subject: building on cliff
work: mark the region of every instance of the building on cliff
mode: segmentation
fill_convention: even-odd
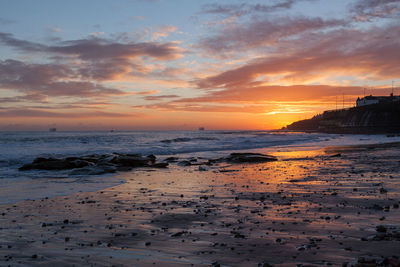
[[[369,105],[381,103],[387,103],[396,102],[400,102],[400,96],[394,96],[393,93],[389,95],[391,96],[372,96],[372,95],[361,98],[357,98],[356,103],[356,107],[364,106]]]

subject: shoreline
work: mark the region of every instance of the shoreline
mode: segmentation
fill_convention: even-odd
[[[251,164],[219,163],[202,169],[198,165],[185,167],[173,165],[168,169],[142,169],[118,174],[110,179],[125,178],[125,183],[93,192],[80,192],[64,196],[23,201],[12,204],[1,204],[0,225],[0,263],[23,266],[42,265],[60,265],[135,266],[210,266],[256,266],[263,263],[278,266],[292,266],[298,264],[305,264],[313,266],[391,262],[400,263],[394,256],[400,255],[400,211],[398,207],[400,197],[399,152],[397,144],[365,145],[359,150],[349,147],[334,150],[276,151],[279,161]],[[333,152],[341,155],[332,157]]]
[[[128,168],[123,168],[122,172],[107,172],[101,175],[96,175],[96,168],[93,172],[84,168],[81,169],[73,169],[71,175],[69,170],[51,171],[39,170],[33,179],[29,177],[30,173],[25,171],[19,171],[22,179],[15,177],[5,178],[1,178],[2,186],[0,189],[0,204],[13,204],[19,201],[37,199],[45,197],[50,197],[68,195],[77,192],[90,192],[99,190],[123,183],[123,179],[112,181],[113,177],[120,177],[123,172],[131,170]],[[315,155],[326,153],[339,153],[344,150],[357,150],[372,149],[382,147],[398,146],[400,142],[395,142],[375,143],[381,141],[378,139],[370,139],[361,135],[360,142],[367,142],[366,144],[349,145],[349,140],[341,145],[336,145],[337,141],[315,143],[292,144],[281,146],[273,146],[262,148],[245,149],[208,152],[199,152],[157,156],[157,162],[163,163],[165,162],[173,165],[190,166],[192,162],[194,165],[207,167],[207,162],[226,157],[231,153],[238,153],[247,152],[267,154],[279,157],[290,154],[292,159],[300,156],[298,154],[303,152]],[[168,161],[167,158],[176,158],[176,160]],[[39,178],[41,174],[45,178]],[[134,168],[132,171],[139,170]],[[75,157],[71,155],[68,157]],[[22,167],[23,165],[17,166]]]

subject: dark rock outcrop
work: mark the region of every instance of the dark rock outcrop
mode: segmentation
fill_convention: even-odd
[[[139,155],[135,154],[127,154],[123,155],[119,154],[120,155],[117,155],[109,162],[118,166],[131,167],[142,167],[147,165],[154,160],[152,159],[147,157],[143,157]]]
[[[85,160],[80,159],[76,158],[67,158],[63,159],[51,158],[43,158],[39,157],[41,158],[37,158],[30,164],[26,164],[19,168],[19,170],[28,170],[32,169],[49,170],[61,170],[79,168],[81,168],[94,164]]]
[[[156,168],[167,168],[170,162],[174,162],[180,166],[199,166],[199,170],[204,171],[208,169],[202,166],[205,165],[210,166],[216,163],[220,163],[224,162],[231,163],[262,163],[266,162],[277,161],[276,157],[259,153],[253,153],[246,152],[242,153],[231,153],[229,156],[221,158],[198,162],[197,158],[190,158],[187,160],[178,161],[178,158],[172,157],[166,159],[162,162],[157,162],[156,156],[153,155],[143,156],[139,154],[126,154],[118,153],[97,155],[99,154],[86,155],[79,157],[53,158],[48,158],[38,157],[31,163],[23,165],[19,169],[20,171],[37,170],[49,170],[54,171],[67,170],[71,170],[70,175],[99,175],[107,173],[130,171],[135,168],[145,167]]]
[[[277,161],[277,158],[273,156],[263,154],[259,153],[231,153],[229,157],[225,158],[227,162],[238,163],[261,163],[266,162]]]
[[[156,158],[154,155],[144,156],[137,154],[127,154],[113,153],[115,154],[93,155],[88,155],[80,157],[52,158],[46,158],[40,157],[35,159],[32,163],[23,165],[19,169],[20,171],[33,170],[68,170],[73,169],[72,174],[80,174],[95,175],[107,173],[112,173],[118,171],[127,171],[132,170],[132,168],[144,167],[165,168],[169,165],[165,162],[161,163],[156,163]]]

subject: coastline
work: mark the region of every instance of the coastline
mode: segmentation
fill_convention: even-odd
[[[347,146],[343,147],[297,151],[293,148],[272,153],[280,159],[274,162],[251,164],[235,164],[219,163],[209,167],[171,165],[167,170],[142,169],[116,175],[109,179],[125,179],[125,183],[93,192],[82,192],[68,195],[1,205],[0,262],[5,265],[60,265],[130,266],[134,265],[143,266],[157,265],[168,266],[219,266],[256,266],[263,263],[278,266],[292,266],[298,264],[306,264],[314,266],[366,263],[399,262],[394,256],[400,254],[400,214],[399,207],[400,191],[399,160],[400,152],[397,144],[359,145],[362,149]]]

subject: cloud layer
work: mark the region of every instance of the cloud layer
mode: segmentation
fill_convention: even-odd
[[[316,0],[279,0],[277,1],[272,1],[272,3],[268,5],[261,3],[251,4],[247,3],[235,4],[215,4],[217,3],[203,5],[201,13],[210,14],[222,15],[227,16],[242,16],[250,14],[257,12],[264,13],[268,13],[285,10],[292,8],[295,3],[307,1],[311,2]]]
[[[132,14],[141,16],[140,25],[134,32],[109,32],[98,23],[94,23],[96,30],[74,38],[62,38],[58,36],[73,36],[63,24],[46,25],[47,29],[63,29],[52,33],[50,38],[36,37],[34,41],[15,32],[0,32],[0,44],[4,51],[0,58],[0,115],[5,118],[67,118],[81,120],[88,118],[131,119],[142,118],[141,114],[146,113],[155,124],[183,116],[191,117],[193,113],[204,114],[205,119],[211,113],[228,118],[230,113],[263,116],[274,116],[278,114],[311,114],[335,106],[337,95],[346,95],[345,103],[351,105],[357,97],[362,94],[364,86],[376,86],[375,94],[387,94],[392,80],[399,80],[400,66],[400,0],[352,0],[325,2],[318,0],[283,0],[255,1],[225,1],[196,3],[198,9],[192,14],[182,14],[187,20],[168,17],[168,21],[149,20],[151,14]],[[0,25],[9,30],[15,21],[0,18]],[[159,5],[161,1],[148,1],[147,5]],[[330,11],[329,6],[341,8]],[[316,12],[309,12],[314,6]]]
[[[250,61],[242,66],[197,81],[197,87],[202,88],[228,88],[240,86],[250,87],[260,83],[259,77],[265,77],[265,83],[271,78],[280,74],[282,81],[294,81],[302,83],[318,79],[322,80],[335,75],[369,76],[375,79],[380,80],[396,78],[400,72],[400,67],[397,63],[400,59],[400,54],[395,51],[400,51],[400,44],[396,38],[400,33],[400,26],[395,25],[381,29],[374,29],[365,31],[340,29],[325,34],[321,33],[317,35],[312,33],[291,42],[291,47],[283,44],[279,51],[269,56]]]
[[[352,5],[351,11],[355,14],[355,19],[359,21],[367,21],[378,18],[398,18],[400,14],[400,0],[363,0],[359,1]]]
[[[4,89],[14,90],[29,95],[40,96],[51,96],[55,97],[62,96],[89,97],[99,97],[117,95],[121,95],[125,93],[119,89],[108,88],[100,84],[86,81],[74,81],[78,75],[75,71],[65,65],[49,64],[28,64],[20,61],[12,60],[6,60],[4,61],[0,61],[0,87]]]

